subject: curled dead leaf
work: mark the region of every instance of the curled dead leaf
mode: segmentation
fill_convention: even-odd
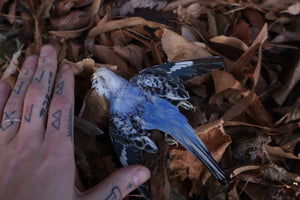
[[[79,116],[85,120],[90,122],[98,126],[99,127],[107,127],[109,119],[109,103],[107,99],[104,96],[100,97],[95,90],[91,90],[85,95],[83,105],[81,109],[80,114]]]
[[[14,53],[11,59],[9,64],[6,69],[2,75],[1,79],[0,80],[4,80],[11,76],[18,70],[19,70],[18,66],[19,62],[18,59],[20,56],[22,51],[23,45],[22,45],[19,50]]]
[[[210,41],[215,49],[217,51],[229,58],[235,60],[246,51],[248,50],[248,46],[241,40],[235,37],[233,37],[221,35],[222,36],[217,36],[210,39]]]
[[[164,31],[162,37],[162,46],[165,53],[167,54],[169,62],[173,62],[178,61],[192,59],[204,57],[210,57],[211,55],[207,50],[195,44],[190,42],[181,36],[174,32],[168,29],[164,29]]]
[[[232,178],[246,171],[253,170],[257,170],[261,169],[261,166],[255,165],[248,165],[246,166],[239,167],[235,169],[234,169],[231,175],[231,179]]]
[[[65,16],[64,16],[57,18],[50,18],[51,24],[57,29],[61,31],[68,31],[73,30],[80,29],[87,26],[89,24],[90,20],[87,13],[83,11],[74,11]]]
[[[271,146],[266,144],[264,147],[265,147],[266,151],[270,154],[275,156],[282,157],[290,159],[300,159],[300,158],[299,158],[292,153],[288,152],[285,152],[281,147]]]

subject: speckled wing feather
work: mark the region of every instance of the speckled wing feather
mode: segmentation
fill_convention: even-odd
[[[130,82],[133,86],[139,87],[142,91],[148,95],[156,95],[162,98],[179,101],[187,100],[190,96],[184,87],[183,82],[192,78],[196,76],[201,75],[207,74],[211,72],[216,69],[223,68],[225,65],[222,58],[215,56],[216,57],[202,58],[178,62],[168,63],[151,67],[143,70],[138,74],[131,79]]]
[[[135,76],[130,80],[130,84],[139,88],[146,94],[149,95],[154,95],[170,100],[175,100],[180,101],[189,99],[189,94],[184,88],[182,80],[176,76],[171,75],[173,74],[168,74],[165,70],[158,68],[147,68],[140,73]]]
[[[137,120],[138,115],[121,114],[116,112],[112,112],[110,116],[110,130],[109,128],[111,139],[115,142],[117,142],[122,144],[125,146],[132,146],[138,149],[148,151],[146,152],[152,153],[156,153],[157,151],[157,147],[153,141],[149,139],[149,135],[151,135],[146,131],[148,130],[143,129],[141,125]]]

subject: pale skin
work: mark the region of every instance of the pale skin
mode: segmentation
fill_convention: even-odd
[[[8,83],[4,81],[0,82],[0,121],[1,125],[0,132],[0,195],[1,199],[19,200],[24,199],[62,200],[81,199],[91,200],[95,199],[99,200],[122,199],[144,182],[149,179],[150,173],[148,169],[139,165],[130,166],[118,170],[102,182],[90,190],[84,193],[80,193],[75,186],[75,164],[74,155],[73,132],[74,78],[72,69],[68,64],[57,67],[57,55],[55,49],[50,45],[45,45],[42,48],[39,56],[30,56],[26,59],[20,72],[16,83],[15,88],[11,89]]]

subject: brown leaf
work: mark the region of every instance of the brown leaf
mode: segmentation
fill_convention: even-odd
[[[113,65],[117,65],[119,69],[126,73],[127,75],[132,76],[136,74],[136,71],[127,64],[115,51],[105,46],[99,45],[95,45],[93,46],[88,48],[89,52],[90,52],[98,59],[103,63],[105,63]]]
[[[138,46],[133,44],[130,44],[124,47],[116,46],[113,48],[115,52],[116,52],[126,61],[132,66],[137,70],[135,71],[141,71],[143,68],[143,59],[144,53],[142,48]]]
[[[264,145],[265,148],[268,153],[275,156],[291,159],[300,159],[300,158],[299,158],[292,153],[288,152],[286,152],[280,147],[272,146],[265,144],[267,145]]]
[[[54,27],[60,31],[67,31],[79,29],[86,27],[89,24],[90,20],[87,13],[83,11],[74,11],[65,16],[64,16],[57,18],[50,18],[51,23]]]
[[[243,53],[243,54],[239,59],[229,66],[228,65],[227,70],[235,75],[235,76],[240,77],[248,66],[253,56],[255,51],[256,51],[260,44],[264,42],[267,38],[268,37],[268,33],[267,24],[265,24],[258,36],[257,36],[255,40],[247,51]]]
[[[101,33],[109,32],[110,31],[127,27],[135,26],[140,25],[146,25],[150,27],[156,28],[157,27],[163,28],[166,27],[165,25],[146,20],[142,18],[138,17],[130,17],[132,18],[128,18],[119,20],[115,20],[106,22],[99,24],[90,30],[90,31],[88,35],[90,37],[95,37],[95,36],[100,34]]]
[[[109,119],[109,103],[107,99],[104,96],[100,97],[95,90],[90,90],[85,96],[82,108],[80,112],[80,117],[100,127],[107,127]]]
[[[16,0],[14,0],[12,4],[10,5],[9,10],[8,16],[7,16],[10,23],[13,24],[14,20],[15,20],[16,12]]]
[[[169,63],[170,62],[179,61],[183,60],[192,59],[211,56],[211,54],[205,49],[195,44],[188,41],[181,36],[174,32],[168,29],[164,29],[163,35],[162,38],[162,44],[164,52],[167,54]]]
[[[287,12],[292,15],[299,15],[300,13],[300,2],[298,2],[288,7]]]
[[[50,33],[57,36],[62,37],[66,39],[71,38],[75,38],[80,36],[83,32],[89,28],[90,28],[90,25],[87,26],[80,29],[67,31],[49,31],[49,33]]]
[[[300,79],[300,58],[298,57],[296,62],[292,70],[290,70],[286,77],[286,81],[284,83],[280,88],[280,89],[275,92],[273,96],[276,102],[280,105],[282,105],[288,96],[290,92]]]
[[[235,37],[239,39],[245,43],[245,44],[249,44],[249,24],[244,21],[246,20],[240,19],[234,26],[231,32],[230,36]]]
[[[251,9],[245,9],[243,12],[243,13],[249,21],[250,24],[258,28],[262,28],[265,22],[264,18],[257,10]]]
[[[175,0],[177,1],[172,1],[164,8],[162,9],[165,11],[171,11],[175,9],[179,6],[185,7],[193,3],[195,3],[198,1],[196,0]]]
[[[246,166],[239,167],[235,169],[234,169],[232,173],[231,172],[232,177],[230,178],[232,178],[246,171],[253,170],[260,170],[261,168],[261,166],[255,165],[248,165]]]
[[[210,39],[210,41],[215,49],[217,51],[221,53],[227,57],[234,60],[238,59],[243,53],[249,49],[247,45],[244,42],[237,38],[221,35],[222,36],[217,36]]]
[[[103,0],[94,0],[92,4],[89,8],[88,12],[87,12],[90,18],[91,17],[92,17],[96,15],[99,11],[103,2]]]
[[[11,76],[15,73],[16,73],[17,70],[19,70],[18,67],[19,62],[18,59],[20,56],[22,51],[23,45],[22,45],[20,49],[16,52],[13,55],[11,59],[9,64],[3,74],[0,80],[4,80]]]

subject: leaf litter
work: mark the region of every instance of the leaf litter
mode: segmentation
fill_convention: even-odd
[[[75,117],[75,152],[77,171],[76,184],[80,191],[87,191],[121,166],[113,152],[113,148],[108,135],[109,105],[106,99],[95,94],[90,88],[90,76],[98,67],[107,66],[116,73],[128,79],[144,68],[163,63],[217,55],[222,56],[227,65],[224,69],[219,69],[206,76],[197,77],[184,83],[190,93],[192,102],[196,107],[195,111],[182,111],[195,129],[195,133],[201,138],[211,151],[213,156],[234,180],[224,186],[218,184],[199,160],[194,157],[180,145],[167,145],[161,132],[153,131],[152,138],[160,148],[158,154],[145,154],[146,163],[153,173],[150,182],[153,199],[160,199],[296,199],[300,199],[300,144],[300,131],[299,38],[299,4],[298,0],[278,1],[268,0],[254,1],[220,0],[208,1],[189,0],[159,1],[115,0],[111,1],[97,0],[80,0],[22,1],[6,0],[0,2],[0,44],[1,48],[0,63],[0,78],[9,81],[14,86],[18,72],[18,63],[22,64],[26,55],[37,54],[43,44],[52,43],[59,54],[58,61],[72,64],[75,74],[75,92],[76,96]],[[137,192],[129,195],[127,199],[142,199]]]

